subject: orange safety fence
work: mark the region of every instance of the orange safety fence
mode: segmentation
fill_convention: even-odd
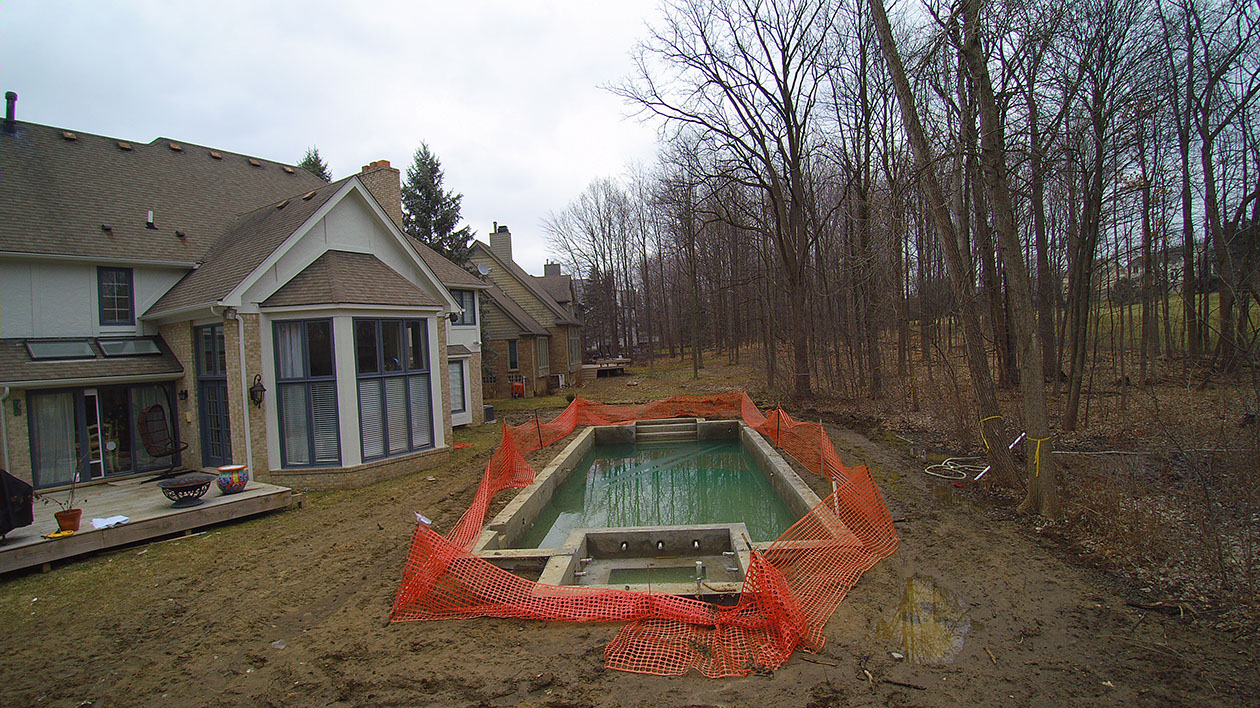
[[[417,523],[391,614],[391,621],[451,619],[484,616],[571,621],[627,621],[605,651],[608,668],[660,675],[677,675],[693,668],[710,677],[737,676],[780,667],[798,646],[816,652],[823,646],[823,627],[845,595],[865,571],[896,550],[898,540],[883,500],[866,467],[843,465],[820,423],[798,423],[780,409],[764,415],[744,392],[706,396],[678,396],[640,405],[611,406],[579,398],[554,419],[503,427],[502,442],[489,461],[473,503],[449,534],[443,537],[424,523]],[[737,605],[724,607],[680,596],[595,588],[546,585],[522,578],[472,554],[492,498],[504,489],[529,485],[535,474],[523,455],[560,440],[582,425],[606,425],[682,415],[710,418],[741,418],[807,468],[832,480],[836,491],[782,534],[764,553],[753,551]]]

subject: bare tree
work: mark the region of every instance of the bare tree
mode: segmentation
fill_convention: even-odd
[[[774,244],[792,314],[802,317],[806,310],[807,273],[814,236],[807,227],[807,165],[817,140],[812,127],[824,64],[821,60],[834,9],[824,0],[673,0],[665,4],[663,21],[638,48],[636,77],[610,88],[617,94],[678,127],[698,127],[703,160],[719,174],[763,193],[771,210],[765,235]],[[811,394],[807,331],[802,327],[792,328],[794,392],[799,398]]]
[[[868,0],[880,44],[901,109],[905,130],[915,157],[928,207],[934,219],[941,247],[946,259],[955,297],[960,306],[968,362],[974,388],[985,420],[980,424],[987,432],[986,439],[1006,441],[1006,430],[997,405],[996,394],[983,347],[973,281],[969,277],[970,271],[964,263],[955,226],[950,216],[945,195],[935,171],[936,159],[928,141],[882,0]],[[1014,479],[1014,463],[1005,444],[995,444],[990,449],[990,458],[999,481],[1011,485]]]

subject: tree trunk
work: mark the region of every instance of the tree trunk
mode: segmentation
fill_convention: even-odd
[[[1052,460],[1045,386],[1028,274],[1019,242],[1006,172],[1004,135],[995,101],[987,64],[981,52],[978,31],[978,0],[963,0],[963,9],[967,30],[964,48],[977,90],[982,121],[981,141],[983,166],[1009,284],[1012,291],[1012,321],[1016,339],[1025,422],[1028,438],[1028,480],[1027,495],[1020,508],[1023,512],[1035,512],[1053,520],[1058,514],[1058,492]]]
[[[976,304],[974,286],[964,265],[958,242],[958,236],[948,210],[947,201],[935,172],[935,160],[926,138],[900,56],[896,48],[882,0],[868,0],[881,46],[896,93],[908,137],[946,260],[955,297],[961,312],[968,365],[983,421],[981,426],[990,442],[989,457],[997,483],[1009,486],[1015,485],[1014,460],[1006,444],[1007,432],[997,404],[996,392],[988,366]]]

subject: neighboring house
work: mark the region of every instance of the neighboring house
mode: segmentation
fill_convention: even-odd
[[[474,313],[481,283],[413,241],[398,228],[387,185],[397,194],[399,173],[382,161],[330,184],[292,166],[162,138],[145,145],[13,120],[12,103],[0,137],[0,453],[5,468],[41,489],[165,468],[175,462],[193,468],[244,462],[262,480],[294,487],[325,488],[353,486],[431,466],[450,453],[452,424],[481,421],[480,390],[467,375],[481,354]],[[137,430],[140,412],[159,405],[170,430],[189,447],[176,460],[150,458]]]
[[[560,274],[558,266],[548,263],[544,277],[531,276],[513,261],[511,233],[506,225],[496,225],[490,236],[490,245],[474,240],[470,260],[480,267],[494,286],[487,291],[488,298],[483,327],[485,343],[491,352],[484,374],[488,397],[499,398],[511,395],[511,383],[523,383],[526,396],[544,395],[554,390],[581,384],[582,342],[581,323],[573,307],[573,287],[568,276]]]

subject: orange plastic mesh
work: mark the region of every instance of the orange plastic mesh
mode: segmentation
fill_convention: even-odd
[[[473,503],[448,535],[442,536],[423,523],[417,523],[391,615],[391,621],[451,619],[484,616],[571,621],[627,621],[605,651],[606,666],[619,670],[673,676],[694,668],[709,677],[739,676],[780,667],[798,646],[814,652],[823,647],[823,627],[847,592],[865,571],[895,550],[898,540],[884,502],[866,467],[844,466],[820,423],[798,423],[780,409],[766,417],[743,392],[710,396],[678,396],[642,405],[613,406],[579,398],[549,423],[538,420],[514,427],[503,425],[502,443],[491,457]],[[754,552],[736,606],[726,608],[679,596],[592,588],[546,585],[521,578],[472,554],[491,500],[501,490],[529,485],[535,472],[522,455],[562,439],[580,425],[604,425],[680,415],[742,419],[808,468],[834,481],[836,491],[782,534],[765,553]]]

